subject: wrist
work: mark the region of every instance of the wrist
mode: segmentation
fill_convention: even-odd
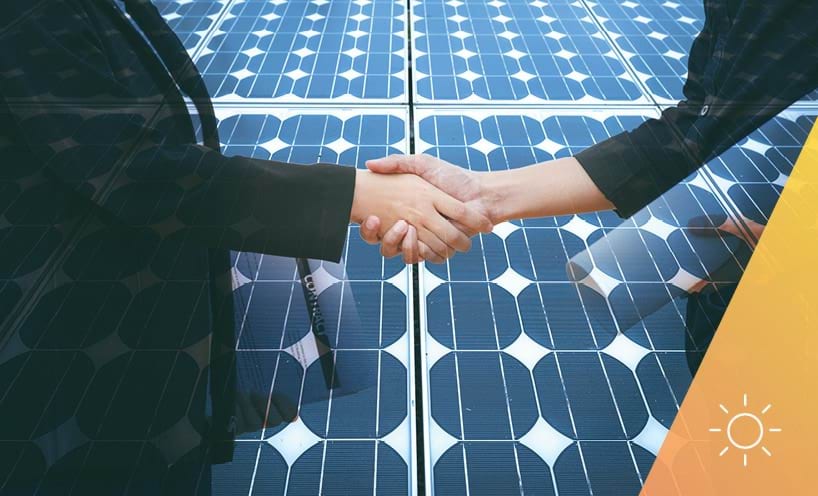
[[[370,171],[356,170],[353,199],[350,214],[350,221],[357,224],[361,224],[366,216],[370,214],[366,212],[365,200],[368,196],[368,193],[370,181]]]
[[[506,171],[497,171],[495,172],[485,172],[477,173],[479,184],[479,195],[486,211],[486,214],[494,225],[510,220],[512,217],[509,208],[508,200],[509,196],[509,189]]]

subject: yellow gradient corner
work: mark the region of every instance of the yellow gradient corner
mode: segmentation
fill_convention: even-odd
[[[818,126],[814,126],[754,254],[646,481],[642,494],[651,496],[766,495],[818,495]]]

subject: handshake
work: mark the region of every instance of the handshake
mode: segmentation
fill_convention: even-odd
[[[424,261],[441,263],[458,252],[468,251],[471,246],[470,238],[480,232],[490,232],[494,225],[507,220],[572,214],[612,209],[613,205],[600,190],[576,158],[566,157],[521,168],[492,172],[476,172],[463,169],[427,155],[394,155],[367,162],[368,171],[358,171],[351,213],[351,221],[361,224],[361,237],[370,244],[380,243],[382,256],[392,257],[402,253],[405,263]]]
[[[394,155],[367,162],[368,171],[357,171],[351,220],[361,225],[360,231],[362,239],[372,244],[380,243],[382,256],[392,257],[402,253],[405,263],[424,261],[441,263],[458,252],[467,252],[471,246],[471,237],[480,232],[490,232],[497,221],[486,193],[481,174],[460,168],[428,155]]]

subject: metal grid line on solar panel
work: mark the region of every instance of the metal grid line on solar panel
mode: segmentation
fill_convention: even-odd
[[[374,2],[370,0],[291,2],[276,0],[268,2],[250,0],[233,5],[197,59],[197,63],[216,102],[233,102],[247,100],[290,102],[298,101],[400,103],[406,102],[406,41],[405,6],[401,1]]]
[[[354,366],[371,376],[372,385],[338,396],[307,398],[311,391],[322,390],[323,381],[319,363],[313,361],[304,373],[300,345],[314,346],[308,315],[295,265],[291,259],[247,253],[234,253],[234,280],[238,324],[237,353],[258,362],[271,396],[300,398],[299,420],[241,437],[234,463],[214,468],[214,494],[233,494],[242,490],[278,494],[326,494],[383,491],[389,494],[413,494],[415,477],[413,393],[412,320],[410,288],[411,272],[398,261],[384,261],[376,248],[362,242],[355,227],[350,227],[342,264],[313,262],[313,276],[339,374]],[[216,106],[226,154],[238,154],[291,162],[338,162],[362,167],[366,159],[407,150],[407,112],[400,109],[380,109],[376,111],[281,109],[271,116],[269,110]]]
[[[762,226],[766,225],[797,158],[818,114],[818,110],[792,109],[785,111],[707,165],[717,187],[721,189],[748,225]]]
[[[206,1],[174,0],[159,0],[154,3],[168,24],[178,36],[190,54],[194,54],[207,35],[211,30],[227,5],[229,0]]]
[[[437,0],[433,2],[413,2],[413,57],[415,62],[413,73],[417,102],[454,103],[477,103],[496,102],[517,103],[570,102],[574,104],[598,103],[606,101],[648,102],[620,59],[581,3],[564,0],[553,2],[512,0],[508,1],[471,2]]]
[[[549,227],[502,223],[493,235],[481,236],[471,251],[439,267],[425,265],[421,280],[421,318],[426,333],[424,341],[426,401],[427,485],[443,493],[460,492],[467,484],[471,493],[502,494],[524,491],[536,493],[599,490],[607,477],[618,477],[617,491],[640,486],[690,380],[690,373],[677,366],[684,355],[686,330],[682,311],[671,298],[651,316],[653,320],[617,334],[619,316],[608,298],[589,287],[568,280],[564,264],[605,226],[598,216],[595,224],[580,217],[553,220]],[[418,149],[479,171],[494,168],[517,167],[572,152],[643,121],[645,111],[611,111],[551,110],[529,111],[522,117],[518,110],[484,110],[420,109],[416,112]],[[639,230],[659,236],[679,229],[653,216],[636,218]],[[711,200],[709,214],[725,219],[724,211],[709,191],[700,191]],[[650,250],[633,258],[661,268]],[[632,284],[626,281],[627,292],[619,293],[633,306],[640,296],[629,293]],[[666,282],[655,282],[646,289],[668,291]],[[544,232],[553,235],[549,244],[535,242]],[[616,266],[623,267],[622,258],[612,254]],[[655,338],[649,326],[663,327]],[[689,192],[700,186],[685,184],[681,187]],[[597,404],[582,395],[600,398]],[[492,467],[480,465],[490,458]]]

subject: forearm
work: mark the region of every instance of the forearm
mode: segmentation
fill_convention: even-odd
[[[612,209],[612,205],[597,187],[576,159],[569,157],[522,168],[481,174],[484,198],[488,200],[490,215],[494,224],[513,219],[545,217]]]

